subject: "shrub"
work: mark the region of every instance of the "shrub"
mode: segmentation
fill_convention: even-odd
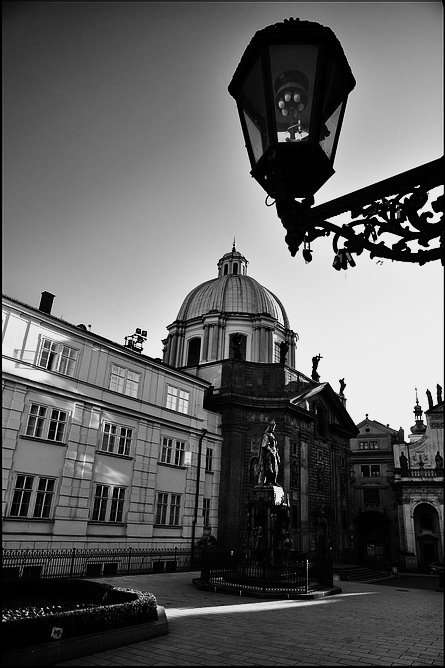
[[[49,642],[54,627],[63,629],[61,638],[64,639],[120,627],[144,623],[157,620],[157,602],[153,594],[136,590],[113,587],[111,585],[83,580],[45,580],[27,581],[20,580],[3,583],[3,608],[23,610],[23,617],[7,618],[2,620],[3,640],[2,647],[3,651]],[[66,608],[61,612],[52,610],[57,607]]]

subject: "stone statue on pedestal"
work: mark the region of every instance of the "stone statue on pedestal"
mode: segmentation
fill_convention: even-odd
[[[276,439],[273,432],[274,432],[276,424],[274,420],[270,422],[263,435],[260,448],[258,468],[258,485],[268,485],[277,486],[277,478],[280,460],[280,457],[277,448]]]

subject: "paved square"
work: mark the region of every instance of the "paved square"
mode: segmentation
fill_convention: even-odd
[[[169,623],[169,635],[57,664],[61,666],[174,666],[179,665],[202,666],[361,666],[365,665],[408,666],[443,666],[443,593],[432,590],[409,588],[405,581],[401,587],[341,581],[342,594],[316,600],[274,600],[200,591],[193,586],[192,579],[199,573],[173,573],[109,578],[100,579],[113,585],[148,591],[155,595],[159,605],[164,606]]]

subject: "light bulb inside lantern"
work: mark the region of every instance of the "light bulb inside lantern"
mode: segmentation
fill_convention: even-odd
[[[283,109],[285,105],[285,103],[283,99],[280,99],[278,102],[278,107],[281,109]]]
[[[286,92],[284,96],[285,101],[288,102],[291,100],[291,94],[290,92]]]

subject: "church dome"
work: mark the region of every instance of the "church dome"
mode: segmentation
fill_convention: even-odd
[[[297,335],[290,330],[289,321],[283,304],[273,293],[247,274],[248,261],[235,247],[234,243],[231,252],[224,254],[218,262],[218,277],[200,284],[187,294],[178,312],[175,322],[168,327],[169,337],[165,342],[164,361],[175,366],[194,366],[190,361],[199,359],[199,364],[228,358],[234,354],[233,337],[242,337],[242,355],[247,361],[272,362],[279,358],[279,348],[280,344],[289,346],[288,362],[293,364]]]
[[[275,295],[252,278],[247,275],[247,259],[235,249],[233,244],[232,252],[226,254],[219,260],[218,265],[219,274],[217,278],[205,282],[196,287],[186,296],[177,316],[177,320],[185,321],[211,312],[249,314],[253,315],[264,314],[269,315],[287,329],[289,329],[289,321],[283,305]]]
[[[286,328],[289,329],[289,322],[284,307],[275,295],[261,285],[254,279],[248,276],[231,274],[202,283],[186,296],[177,316],[177,320],[187,321],[198,316],[204,315],[210,312],[231,313],[241,313],[254,315],[261,314],[268,314]]]

